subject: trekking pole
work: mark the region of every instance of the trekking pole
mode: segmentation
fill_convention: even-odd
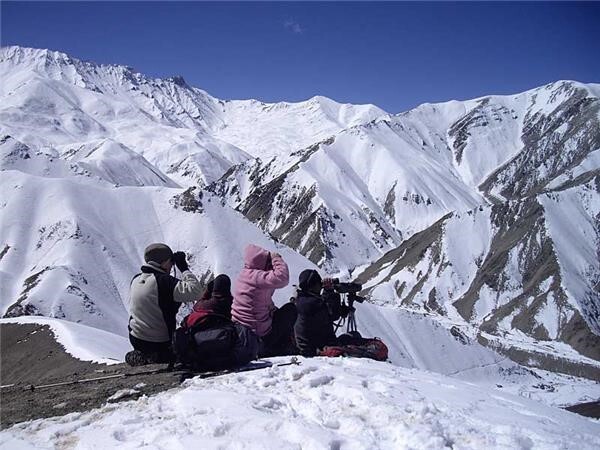
[[[290,361],[286,363],[281,363],[275,365],[278,367],[293,365],[300,365],[300,362],[296,356],[293,356],[290,360]]]
[[[126,375],[121,373],[120,374],[110,375],[109,376],[97,377],[88,379],[84,379],[69,381],[36,386],[31,384],[24,389],[33,391],[37,389],[49,388],[54,387],[83,383],[91,382],[95,381],[99,381],[116,378],[120,378]]]
[[[98,377],[81,379],[74,380],[42,385],[28,385],[23,388],[23,390],[29,390],[34,391],[38,389],[49,388],[63,386],[93,382],[121,378],[127,378],[145,375],[154,375],[162,373],[170,372],[169,368],[162,368],[160,369],[155,369],[144,371],[125,373],[120,373]],[[16,384],[1,386],[4,388],[16,386]]]

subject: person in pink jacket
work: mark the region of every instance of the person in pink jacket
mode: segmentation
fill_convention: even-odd
[[[252,331],[258,337],[258,357],[292,354],[296,352],[293,340],[293,328],[297,317],[297,313],[294,303],[289,303],[280,308],[275,307],[272,297],[275,290],[287,286],[289,282],[289,272],[288,267],[280,254],[268,251],[256,245],[250,244],[244,249],[244,267],[236,281],[233,294],[232,319]]]

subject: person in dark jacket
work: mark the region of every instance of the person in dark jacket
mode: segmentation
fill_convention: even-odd
[[[333,323],[348,312],[341,303],[340,295],[333,290],[333,280],[329,279],[323,280],[316,270],[308,269],[300,273],[297,296],[295,302],[298,314],[294,328],[296,344],[302,356],[315,356],[318,349],[336,343],[336,337]]]
[[[231,280],[226,274],[220,274],[213,280],[209,282],[201,298],[195,303],[192,312],[183,320],[182,327],[192,331],[195,343],[204,349],[200,355],[198,347],[190,352],[188,345],[195,345],[190,342],[176,345],[179,358],[183,363],[200,370],[216,370],[245,365],[255,358],[258,350],[258,342],[248,329],[241,324],[232,322],[232,309],[233,297],[231,293]]]
[[[189,269],[184,252],[173,252],[168,246],[162,243],[158,243],[147,246],[144,253],[145,264],[141,268],[141,272],[133,278],[130,287],[130,301],[129,338],[134,350],[127,353],[125,358],[127,363],[134,366],[152,363],[170,363],[173,359],[171,340],[176,327],[176,315],[182,303],[194,301],[198,299],[203,290],[203,286],[196,277]],[[181,279],[175,278],[169,274],[174,264],[181,272]]]
[[[220,274],[213,280],[209,282],[201,298],[194,304],[192,312],[186,317],[185,322],[186,326],[191,328],[201,323],[204,328],[209,328],[212,323],[227,322],[231,322],[231,311],[233,299],[231,292],[231,280],[226,274]]]

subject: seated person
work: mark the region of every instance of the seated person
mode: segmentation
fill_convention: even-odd
[[[191,369],[200,371],[228,369],[246,364],[256,357],[258,343],[256,337],[245,327],[231,321],[231,311],[233,299],[231,292],[231,280],[226,274],[220,274],[213,281],[209,282],[205,291],[202,296],[195,304],[191,313],[185,317],[180,328],[175,333],[174,345],[178,363]]]
[[[173,253],[169,247],[161,242],[147,246],[144,253],[145,264],[141,268],[141,272],[133,278],[130,287],[130,301],[129,338],[134,350],[127,353],[125,358],[127,363],[133,366],[155,363],[171,363],[174,356],[172,351],[171,340],[176,327],[176,316],[182,302],[191,302],[197,300],[204,288],[197,278],[189,269],[184,252]],[[181,272],[181,279],[177,279],[169,274],[174,264]]]
[[[244,249],[244,267],[236,281],[232,311],[233,321],[241,325],[247,330],[250,337],[254,334],[258,347],[258,356],[262,357],[287,355],[297,353],[293,340],[293,329],[297,314],[294,304],[289,303],[278,309],[274,304],[272,298],[275,290],[287,286],[289,279],[288,267],[280,254],[268,251],[258,246],[251,244]]]
[[[315,356],[319,350],[328,345],[335,345],[336,341],[334,322],[347,313],[347,308],[341,304],[340,294],[333,290],[333,281],[329,279],[322,280],[320,274],[315,270],[307,269],[300,273],[297,295],[295,301],[298,317],[294,327],[296,344],[301,354],[305,356]]]
[[[334,279],[322,279],[316,270],[304,270],[299,277],[299,286],[295,302],[298,314],[298,318],[294,327],[297,346],[303,356],[322,356],[335,357],[340,356],[369,358],[381,361],[387,360],[388,354],[387,346],[378,338],[363,338],[356,330],[336,337],[333,323],[342,317],[346,317],[353,309],[341,301],[340,294],[334,290]]]
[[[226,321],[231,322],[231,310],[233,298],[231,294],[231,280],[226,274],[220,274],[213,280],[209,282],[201,298],[194,304],[192,312],[185,318],[185,325],[190,328],[203,323],[205,328],[209,328],[209,322],[213,323]]]

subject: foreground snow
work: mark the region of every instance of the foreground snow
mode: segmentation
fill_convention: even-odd
[[[191,379],[182,388],[85,413],[75,413],[62,417],[18,424],[0,434],[0,447],[8,449],[54,448],[136,448],[143,445],[152,448],[394,448],[462,448],[508,448],[513,449],[600,448],[600,423],[532,401],[444,376],[367,360],[302,358],[300,366],[277,367],[207,379]]]

